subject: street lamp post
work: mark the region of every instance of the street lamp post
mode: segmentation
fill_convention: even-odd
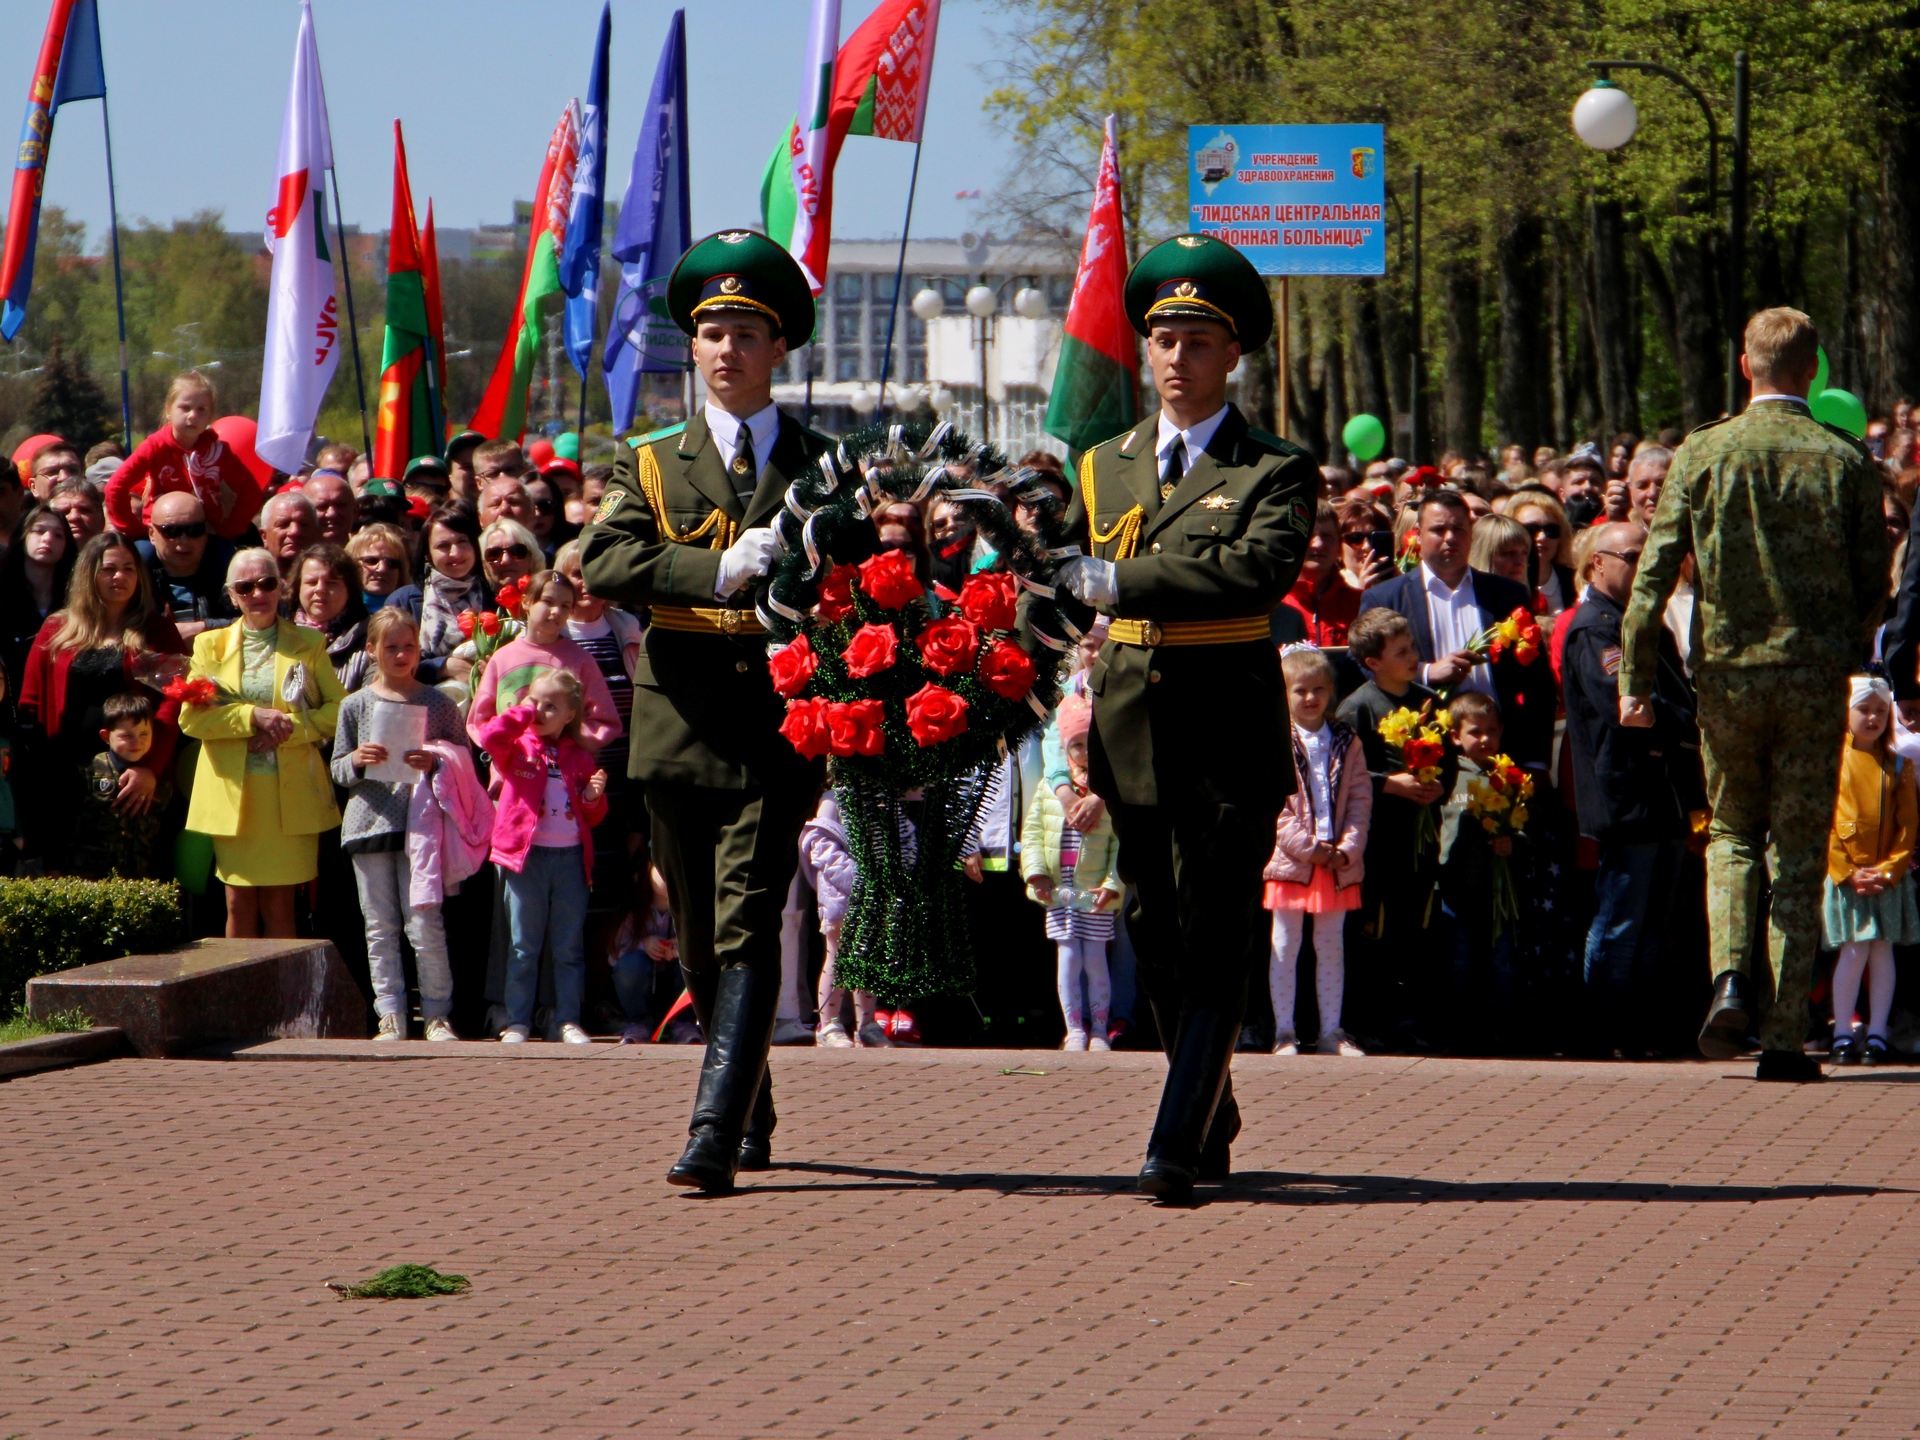
[[[1739,406],[1742,382],[1739,366],[1745,320],[1744,277],[1748,190],[1749,63],[1746,50],[1734,55],[1733,126],[1728,200],[1729,214],[1723,285],[1726,362],[1725,409],[1731,415]],[[1638,112],[1631,98],[1610,80],[1610,70],[1625,69],[1662,76],[1682,88],[1698,105],[1708,128],[1708,199],[1716,208],[1721,195],[1718,185],[1718,154],[1721,138],[1713,111],[1700,89],[1675,70],[1654,62],[1614,59],[1586,62],[1597,77],[1594,85],[1576,101],[1571,118],[1576,135],[1591,148],[1602,151],[1616,150],[1631,140],[1638,126]]]

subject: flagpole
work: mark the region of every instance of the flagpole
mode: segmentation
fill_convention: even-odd
[[[916,139],[914,157],[902,234],[897,261],[893,294],[879,386],[879,414],[884,415],[887,409],[887,393],[896,323],[901,302],[901,287],[916,190],[922,143]]]
[[[119,346],[119,368],[123,426],[123,443],[130,453],[132,448],[128,351],[121,255],[117,218],[117,204],[108,102],[105,93],[101,95],[106,166],[109,189],[109,204]]]
[[[372,433],[368,421],[362,363],[352,289],[351,260],[345,242],[337,170],[329,166],[328,174],[332,182],[336,227],[336,236],[344,276],[349,327],[355,368],[356,389],[363,436],[363,454],[371,460],[373,449]],[[324,225],[323,213],[320,222]]]

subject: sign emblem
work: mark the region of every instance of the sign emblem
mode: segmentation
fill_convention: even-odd
[[[1377,151],[1368,147],[1355,147],[1350,152],[1352,178],[1359,180],[1367,179],[1377,171]]]

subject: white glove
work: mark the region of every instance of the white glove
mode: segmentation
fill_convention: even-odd
[[[1115,563],[1091,557],[1081,556],[1067,560],[1056,576],[1056,583],[1084,603],[1096,609],[1111,607],[1118,602],[1117,575]]]
[[[716,598],[727,599],[750,581],[768,572],[777,544],[775,533],[770,527],[756,527],[743,531],[732,545],[722,553],[715,588]]]

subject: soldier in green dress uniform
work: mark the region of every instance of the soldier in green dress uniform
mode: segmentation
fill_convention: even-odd
[[[1068,524],[1087,552],[1063,566],[1061,585],[1112,619],[1109,638],[1087,679],[1095,710],[1089,757],[1092,787],[1109,807],[1120,844],[1119,865],[1136,895],[1127,921],[1170,1068],[1138,1188],[1168,1201],[1190,1201],[1195,1182],[1225,1180],[1239,1120],[1228,1077],[1254,964],[1266,954],[1261,872],[1272,850],[1277,815],[1294,784],[1284,685],[1269,631],[1269,615],[1294,582],[1313,526],[1320,476],[1306,451],[1253,427],[1226,398],[1227,376],[1242,354],[1268,343],[1274,318],[1263,280],[1235,249],[1209,236],[1180,235],[1154,248],[1135,264],[1125,288],[1129,319],[1146,339],[1161,410],[1082,456]]]
[[[775,1117],[767,1061],[779,989],[781,913],[797,863],[797,839],[823,782],[822,762],[802,759],[777,731],[785,710],[769,679],[766,637],[755,616],[750,591],[774,556],[773,519],[790,484],[833,444],[772,404],[771,377],[790,347],[810,339],[816,310],[801,270],[780,246],[753,232],[730,231],[699,241],[679,262],[667,286],[669,313],[692,338],[692,353],[707,388],[707,405],[686,423],[625,441],[604,497],[583,536],[583,576],[593,594],[650,612],[644,653],[634,678],[630,774],[645,784],[656,861],[667,878],[683,973],[708,1041],[686,1151],[667,1175],[671,1183],[725,1193],[739,1168],[765,1169]]]
[[[1772,894],[1768,941],[1776,994],[1760,1027],[1759,1080],[1819,1080],[1819,1066],[1804,1054],[1809,992],[1820,935],[1820,903],[1847,713],[1846,677],[1864,663],[1888,592],[1890,556],[1877,469],[1859,440],[1813,418],[1806,398],[1818,364],[1817,335],[1808,316],[1783,307],[1757,313],[1747,324],[1742,368],[1752,382],[1752,397],[1743,413],[1695,429],[1676,453],[1656,509],[1623,623],[1618,681],[1622,724],[1650,726],[1663,612],[1688,554],[1698,561],[1692,658],[1711,821],[1706,859],[1710,958],[1716,988],[1698,1044],[1705,1055],[1726,1059],[1742,1052],[1757,1014],[1748,974],[1758,926],[1763,858],[1771,842]]]

